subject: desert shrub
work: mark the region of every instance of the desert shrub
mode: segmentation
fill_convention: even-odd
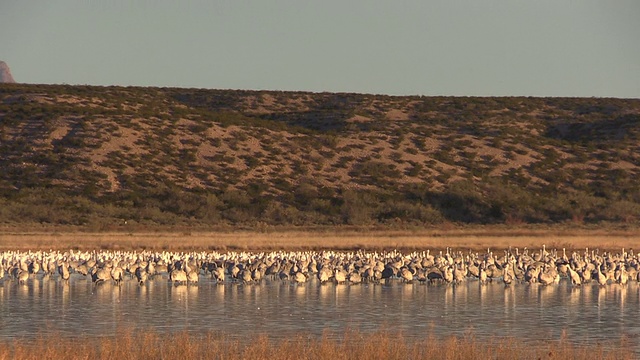
[[[605,220],[616,221],[627,223],[637,222],[640,218],[640,204],[633,202],[625,200],[620,200],[616,201],[611,201],[607,203],[607,205],[598,212],[599,217]]]
[[[296,226],[309,225],[317,223],[324,223],[324,218],[315,213],[307,211],[303,211],[293,206],[275,201],[271,201],[267,205],[261,217],[261,220],[273,225],[294,225]]]
[[[414,203],[406,201],[390,201],[384,203],[378,215],[377,220],[381,223],[391,222],[405,224],[439,224],[444,222],[444,218],[440,212],[428,204]]]
[[[411,163],[411,167],[406,170],[405,173],[408,176],[415,177],[419,176],[424,167],[421,163],[413,162],[409,162]]]
[[[362,191],[347,190],[343,192],[341,197],[342,201],[341,210],[342,222],[351,225],[369,225],[374,223],[376,218],[379,205],[379,199],[374,193]]]
[[[382,184],[387,183],[393,179],[401,178],[401,173],[394,164],[388,164],[380,161],[370,160],[355,164],[349,174],[351,176],[366,184]]]

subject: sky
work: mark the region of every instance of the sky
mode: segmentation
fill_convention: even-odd
[[[509,96],[558,96],[640,98],[640,0],[358,0],[135,0],[0,0],[0,59],[8,63],[15,81],[26,83],[110,85],[329,92],[349,92],[396,95]]]

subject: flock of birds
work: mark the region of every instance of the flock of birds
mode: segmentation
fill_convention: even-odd
[[[511,249],[495,254],[489,249],[485,252],[442,251],[435,254],[426,251],[404,254],[398,251],[378,252],[355,251],[351,252],[323,251],[288,252],[279,251],[255,253],[247,252],[202,252],[98,251],[80,252],[71,250],[66,252],[52,251],[23,252],[13,251],[0,252],[0,281],[14,280],[24,284],[31,277],[41,274],[67,282],[73,274],[89,278],[95,283],[112,281],[116,283],[136,279],[140,285],[158,278],[181,284],[194,284],[204,277],[210,277],[219,283],[232,282],[250,284],[266,280],[275,280],[304,283],[314,276],[321,283],[331,282],[352,284],[375,283],[394,280],[408,282],[458,284],[475,278],[482,284],[492,281],[502,281],[506,286],[516,283],[538,283],[544,285],[558,284],[563,276],[568,278],[575,287],[592,281],[602,285],[613,283],[624,285],[631,281],[640,281],[640,257],[631,250],[616,253],[585,249],[567,254],[565,249],[548,251],[545,246],[535,251]]]

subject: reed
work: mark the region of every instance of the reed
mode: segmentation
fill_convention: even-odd
[[[341,336],[331,336],[327,334],[318,338],[305,335],[298,335],[291,338],[273,340],[263,335],[236,340],[222,333],[210,332],[198,336],[184,332],[177,334],[163,334],[153,331],[134,331],[126,330],[114,337],[98,338],[81,337],[73,338],[60,338],[54,335],[41,336],[33,340],[23,339],[0,342],[0,360],[9,359],[23,360],[72,359],[237,359],[367,359],[527,359],[631,359],[636,358],[623,339],[621,344],[579,346],[573,344],[565,337],[555,341],[532,344],[511,338],[495,338],[488,340],[479,340],[471,334],[460,337],[439,338],[430,333],[420,340],[410,340],[395,332],[381,331],[371,334],[348,330]]]

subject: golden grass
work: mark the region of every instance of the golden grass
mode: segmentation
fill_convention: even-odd
[[[9,231],[0,232],[0,250],[64,250],[68,249],[89,250],[97,249],[112,250],[138,250],[142,249],[175,251],[202,250],[226,250],[255,251],[284,250],[321,250],[325,249],[342,250],[364,249],[369,250],[397,249],[406,251],[411,250],[442,249],[448,247],[456,249],[480,251],[488,249],[499,250],[512,247],[522,248],[527,247],[537,249],[544,244],[549,248],[583,249],[587,247],[618,251],[622,248],[634,248],[640,239],[640,231],[635,229],[625,230],[597,229],[593,230],[577,229],[510,229],[502,227],[466,228],[402,231],[376,230],[343,230],[339,228],[330,228],[319,230],[248,231],[186,232],[120,232],[100,233],[67,231],[63,232],[43,231],[39,232]]]
[[[233,340],[223,334],[211,332],[196,337],[185,332],[178,334],[159,334],[153,331],[124,331],[115,337],[101,338],[59,338],[55,335],[40,337],[35,340],[17,340],[0,342],[0,360],[9,359],[21,360],[74,359],[229,359],[323,359],[337,360],[344,359],[513,359],[633,359],[634,355],[624,341],[619,344],[579,346],[571,344],[565,337],[559,340],[532,345],[510,338],[491,339],[487,341],[478,340],[472,335],[439,339],[430,334],[421,340],[410,340],[397,333],[381,332],[366,334],[355,331],[349,331],[339,338],[326,336],[315,338],[303,335],[281,340],[271,340],[263,335],[244,340]]]

